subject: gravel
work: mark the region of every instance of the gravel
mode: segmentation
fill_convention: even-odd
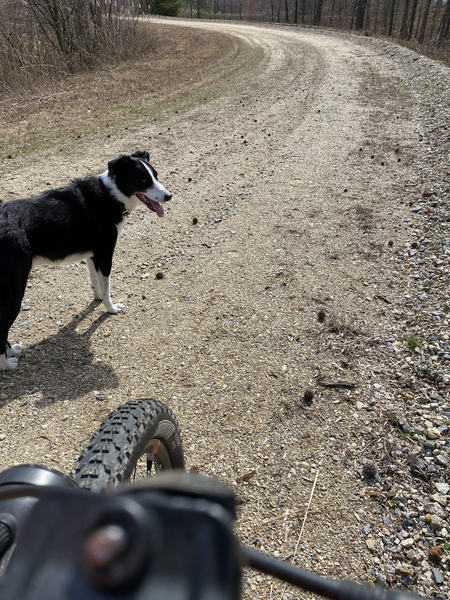
[[[10,193],[22,194],[27,181],[67,181],[75,164],[100,173],[113,155],[148,145],[162,181],[175,194],[166,218],[156,223],[142,209],[129,217],[116,254],[112,282],[113,299],[123,297],[127,308],[121,316],[109,317],[89,302],[87,277],[83,265],[35,269],[30,280],[22,311],[13,327],[14,341],[22,341],[25,351],[17,372],[1,376],[2,423],[0,427],[1,467],[18,462],[42,462],[67,471],[97,424],[117,405],[139,395],[153,395],[170,405],[182,425],[189,467],[231,483],[239,498],[238,532],[245,543],[331,576],[405,587],[432,598],[448,597],[449,572],[449,330],[448,265],[450,249],[448,187],[449,70],[444,66],[384,41],[327,32],[188,21],[188,25],[236,34],[247,51],[247,64],[214,88],[156,114],[156,121],[139,121],[101,144],[80,142],[3,162],[0,171]],[[250,598],[280,597],[282,588],[259,575],[248,574],[244,593]],[[316,475],[318,484],[300,537],[306,507]],[[290,590],[284,598],[298,597]]]

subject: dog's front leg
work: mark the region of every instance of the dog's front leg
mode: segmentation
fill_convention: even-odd
[[[112,251],[109,257],[94,255],[93,259],[93,263],[98,281],[103,302],[108,312],[112,314],[118,314],[124,307],[124,305],[120,303],[113,304],[111,299],[110,290],[110,276],[112,265]]]
[[[13,370],[17,368],[18,363],[18,359],[15,357],[8,358],[6,353],[2,353],[4,354],[0,354],[0,371],[3,370]]]
[[[121,303],[113,304],[110,293],[110,275],[104,275],[101,271],[97,274],[103,291],[103,302],[108,312],[112,314],[118,314],[125,306]]]
[[[17,358],[21,356],[22,352],[22,347],[18,344],[12,344],[12,345],[7,342],[6,351],[6,357],[9,358]]]

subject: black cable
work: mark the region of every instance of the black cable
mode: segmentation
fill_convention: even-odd
[[[244,564],[266,574],[274,576],[286,582],[305,590],[333,600],[418,600],[422,598],[399,590],[387,590],[381,587],[371,587],[348,581],[334,581],[304,570],[248,547],[242,547]]]

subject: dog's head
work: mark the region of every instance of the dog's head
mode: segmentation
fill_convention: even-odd
[[[172,198],[172,194],[165,189],[158,181],[156,171],[149,162],[149,154],[145,151],[137,151],[130,156],[122,155],[108,163],[108,175],[118,189],[125,197],[130,198],[134,195],[159,217],[164,217],[164,209],[162,204],[168,201]]]

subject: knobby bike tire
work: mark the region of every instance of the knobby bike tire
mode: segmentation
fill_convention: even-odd
[[[181,432],[175,417],[169,408],[159,401],[152,399],[140,399],[124,404],[111,413],[93,435],[89,443],[78,458],[71,473],[72,477],[80,487],[92,491],[100,492],[106,488],[130,480],[139,460],[144,454],[156,461],[158,470],[177,468],[184,469],[184,457]]]

